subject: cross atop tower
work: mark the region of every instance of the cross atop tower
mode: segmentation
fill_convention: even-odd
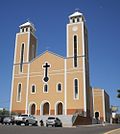
[[[76,12],[80,12],[80,9],[79,8],[75,8],[75,9]]]

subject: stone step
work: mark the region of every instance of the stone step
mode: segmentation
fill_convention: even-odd
[[[57,117],[61,120],[64,127],[71,127],[72,125],[72,115],[58,115],[56,116],[52,115],[48,116],[50,115],[46,115],[42,116],[34,116],[36,117],[38,121],[38,125],[40,125],[39,121],[40,123],[40,120],[43,120],[45,127],[46,125],[46,121],[48,117],[52,116],[53,117]]]

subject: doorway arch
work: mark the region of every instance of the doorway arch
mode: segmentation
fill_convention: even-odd
[[[43,115],[50,115],[50,103],[47,101],[43,101],[41,104],[40,109],[41,107],[40,112],[40,114]]]
[[[49,115],[49,103],[47,102],[43,104],[43,115]]]
[[[63,103],[62,102],[58,102],[56,105],[56,115],[63,115]]]
[[[30,104],[29,110],[29,114],[34,115],[36,114],[36,105],[37,104],[34,103]]]

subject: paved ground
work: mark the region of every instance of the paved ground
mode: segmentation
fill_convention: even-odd
[[[95,126],[79,126],[76,128],[51,128],[41,127],[25,126],[10,126],[0,125],[0,134],[103,134],[108,131],[118,128],[120,128],[120,125],[113,125],[99,126],[101,125]]]
[[[120,127],[119,129],[115,129],[105,133],[106,134],[120,134]]]

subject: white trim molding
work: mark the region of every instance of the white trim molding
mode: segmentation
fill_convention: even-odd
[[[69,57],[69,33],[68,28],[69,30],[69,26],[68,23],[66,27],[67,31],[66,33],[67,33],[66,37],[67,35],[67,43],[66,41],[67,47],[67,57]]]
[[[103,88],[102,91],[102,95],[103,107],[103,117],[104,115],[103,119],[105,123],[106,122],[105,109],[105,92]]]
[[[64,107],[64,103],[62,101],[58,101],[56,102],[54,108],[55,106],[54,110],[55,108],[55,115],[59,115],[57,113],[58,110],[57,107],[59,103],[62,103],[62,115],[64,115],[65,111]]]
[[[51,106],[50,102],[47,100],[43,100],[40,105],[40,115],[43,115],[43,105],[46,103],[50,104],[49,105],[49,114],[50,116]]]
[[[92,95],[93,107],[93,112],[94,114],[94,88],[92,88]],[[93,115],[93,116],[94,116],[95,115]]]
[[[35,105],[35,115],[37,115],[37,104],[33,101],[34,102],[30,102],[28,106],[28,114],[32,115],[31,114],[31,107],[34,103]]]
[[[67,60],[65,58],[64,63],[64,103],[65,111],[65,115],[67,115]]]
[[[18,33],[16,35],[15,45],[14,54],[14,58],[12,72],[12,78],[11,91],[10,104],[10,110],[9,108],[10,112],[12,112],[12,105],[13,97],[13,93],[14,81],[15,67],[14,63],[15,64],[16,63],[16,59],[17,47]]]
[[[30,47],[30,34],[31,34],[29,30],[28,35],[28,39],[27,52],[27,62],[29,62],[29,55],[30,49],[29,51]]]
[[[13,96],[13,92],[14,82],[14,78],[15,66],[13,65],[12,80],[11,88],[11,92],[10,105],[10,112],[12,112],[12,106]]]
[[[30,71],[30,64],[28,64],[28,68],[27,77],[27,81],[26,85],[27,83],[26,96],[26,101],[25,112],[27,115],[28,111],[28,97],[29,87],[29,83]]]
[[[17,63],[16,62],[16,57],[17,49],[18,43],[17,45],[18,36],[18,32],[16,35],[15,47],[14,54],[14,60],[13,64]]]
[[[84,91],[84,115],[86,118],[87,114],[86,116],[87,112],[87,108],[86,97],[86,74],[85,70],[86,72],[85,65],[85,56],[84,58],[85,54],[85,48],[84,35],[84,22],[80,23],[82,24],[82,43],[83,55],[82,53],[83,57],[83,83],[84,89],[83,87]]]

